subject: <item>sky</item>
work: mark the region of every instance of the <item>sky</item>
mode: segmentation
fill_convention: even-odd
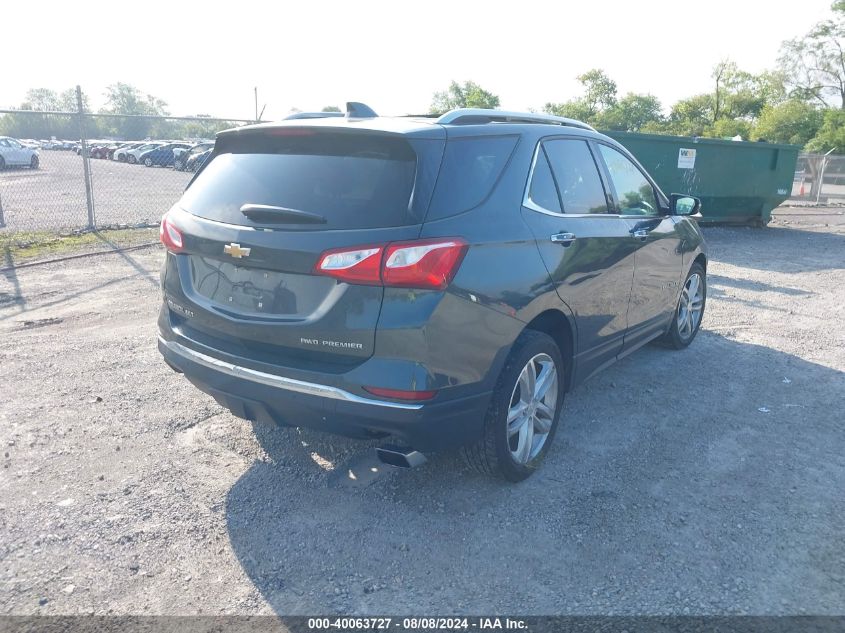
[[[527,110],[578,96],[577,74],[599,67],[617,82],[620,96],[630,91],[657,95],[666,110],[678,99],[712,90],[711,68],[726,57],[752,73],[774,67],[781,41],[804,34],[815,23],[830,16],[830,0],[802,0],[801,4],[753,0],[667,0],[558,2],[383,2],[374,0],[245,2],[176,0],[132,2],[44,0],[40,2],[3,2],[3,56],[0,60],[0,108],[19,106],[29,88],[44,87],[59,91],[80,84],[96,110],[103,105],[105,86],[121,80],[166,101],[172,116],[208,115],[244,119],[254,118],[254,87],[266,120],[282,118],[293,108],[312,111],[351,100],[365,102],[381,115],[428,112],[433,92],[445,89],[451,80],[473,80],[500,97],[502,109]]]

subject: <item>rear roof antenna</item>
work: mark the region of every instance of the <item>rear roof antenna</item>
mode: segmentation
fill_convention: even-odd
[[[346,117],[350,119],[353,118],[377,118],[378,116],[374,110],[365,104],[358,102],[346,102]]]

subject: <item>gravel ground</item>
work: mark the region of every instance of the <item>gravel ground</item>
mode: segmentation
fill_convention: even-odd
[[[234,418],[161,363],[155,345],[160,250],[152,249],[24,269],[0,279],[0,574],[0,614],[269,614],[345,613],[698,614],[845,614],[845,372],[845,331],[840,325],[845,296],[845,224],[840,210],[784,210],[770,229],[707,228],[711,250],[710,293],[703,329],[692,347],[679,353],[649,346],[597,376],[568,396],[561,429],[542,471],[521,485],[505,485],[468,472],[453,455],[441,455],[411,472],[375,467],[371,445],[294,429],[279,429]]]
[[[0,198],[8,231],[22,231],[79,228],[88,225],[82,158],[71,151],[43,150],[40,154],[40,170],[24,168],[4,170],[0,175]],[[90,165],[97,224],[101,226],[155,222],[179,199],[192,174],[167,168],[152,168],[102,159],[90,159]]]

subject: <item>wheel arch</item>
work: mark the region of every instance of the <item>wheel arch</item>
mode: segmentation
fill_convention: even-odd
[[[565,365],[565,390],[569,390],[572,383],[574,365],[575,345],[575,334],[571,322],[562,311],[554,309],[548,309],[534,317],[523,329],[542,332],[551,337],[557,344]]]

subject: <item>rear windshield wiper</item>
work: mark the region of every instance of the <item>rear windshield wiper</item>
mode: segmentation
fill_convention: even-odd
[[[256,204],[244,204],[240,209],[241,213],[251,220],[270,222],[285,223],[324,224],[327,222],[326,218],[320,215],[300,210],[277,206]]]

